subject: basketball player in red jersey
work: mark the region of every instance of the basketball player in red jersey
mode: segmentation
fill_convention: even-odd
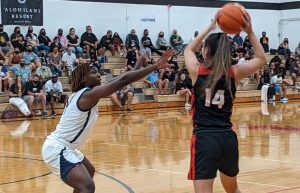
[[[236,87],[240,80],[249,76],[255,72],[266,63],[266,58],[262,47],[252,29],[251,18],[246,11],[243,18],[245,25],[241,30],[247,33],[253,46],[254,54],[256,56],[245,64],[239,64],[232,66],[231,59],[230,42],[226,34],[222,33],[213,33],[209,35],[210,32],[217,28],[216,21],[218,13],[209,27],[197,36],[188,46],[185,50],[185,64],[192,78],[193,90],[192,106],[193,122],[193,135],[191,141],[191,157],[190,170],[188,176],[188,180],[193,180],[194,188],[196,193],[213,193],[213,183],[218,171],[220,172],[220,178],[224,188],[227,193],[240,193],[237,184],[237,175],[239,171],[238,161],[239,157],[238,144],[236,133],[232,129],[231,117],[232,111],[233,101],[235,97]],[[205,61],[203,64],[199,64],[195,55],[196,51],[206,36],[202,52]]]

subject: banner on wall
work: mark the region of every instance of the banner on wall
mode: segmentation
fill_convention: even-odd
[[[1,0],[1,14],[2,24],[7,25],[27,25],[42,26],[43,24],[43,0]]]
[[[141,26],[148,28],[147,27],[151,28],[149,27],[155,27],[157,21],[155,15],[156,14],[151,13],[147,13],[146,15],[145,13],[141,15],[140,18],[140,22]]]

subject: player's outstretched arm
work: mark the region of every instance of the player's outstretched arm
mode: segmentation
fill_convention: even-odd
[[[117,78],[106,84],[97,86],[92,89],[91,91],[87,92],[81,97],[79,101],[79,105],[81,109],[85,110],[92,108],[98,101],[100,99],[110,95],[118,90],[131,83],[141,79],[154,70],[167,68],[173,66],[167,62],[170,57],[175,53],[174,49],[169,49],[171,50],[167,50],[156,64],[152,65],[142,69],[130,71],[122,75],[121,75]]]

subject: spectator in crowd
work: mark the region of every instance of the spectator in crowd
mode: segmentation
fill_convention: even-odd
[[[44,65],[40,66],[42,67],[37,68],[35,74],[39,75],[40,77],[40,81],[41,81],[43,85],[49,80],[51,79],[52,75],[51,69],[48,67]]]
[[[53,74],[51,79],[46,82],[45,87],[46,97],[46,101],[50,103],[51,109],[51,116],[54,117],[56,116],[56,112],[54,110],[54,103],[56,102],[60,103],[64,103],[65,105],[66,95],[61,94],[63,93],[63,88],[61,83],[58,79],[58,76],[55,74]]]
[[[26,87],[23,98],[24,100],[28,105],[29,110],[32,111],[33,103],[40,103],[41,105],[42,111],[41,115],[43,118],[47,117],[46,106],[46,97],[44,93],[43,92],[43,87],[42,83],[39,79],[39,76],[35,74],[34,76],[33,74],[33,78],[31,81],[27,82]],[[40,112],[36,113],[39,114],[40,114]]]
[[[29,26],[28,29],[26,36],[26,45],[29,46],[29,45],[31,46],[33,51],[35,55],[38,55],[38,51],[39,43],[38,37],[33,31],[33,27],[31,26]]]
[[[290,63],[290,68],[289,68],[291,76],[293,82],[293,86],[296,86],[297,77],[299,77],[300,73],[300,62],[295,60],[294,61]]]
[[[167,69],[160,70],[159,73],[159,78],[158,85],[159,93],[163,95],[168,95],[169,93],[167,91],[169,87],[170,86],[172,85],[174,89],[175,83],[174,84],[175,78],[175,76],[174,69],[166,68]]]
[[[120,55],[121,56],[125,56],[126,54],[125,46],[122,39],[121,38],[118,33],[119,32],[115,32],[113,36],[113,44],[116,50],[118,50],[118,51]]]
[[[281,58],[280,58],[278,53],[276,52],[274,57],[270,60],[270,66],[274,65],[275,67],[276,70],[282,62]]]
[[[176,80],[175,91],[176,94],[185,97],[185,108],[190,110],[191,106],[189,103],[190,100],[192,95],[191,88],[192,90],[192,84],[190,80],[187,78],[185,73],[180,73],[182,74],[179,74]]]
[[[246,36],[243,43],[243,47],[246,51],[251,50],[252,50],[252,45],[248,36]]]
[[[12,80],[10,76],[10,74],[7,68],[4,64],[5,64],[5,58],[2,56],[0,56],[0,94],[4,94],[2,93],[6,91],[4,90],[8,90]],[[4,89],[2,91],[2,85]]]
[[[101,47],[98,53],[98,56],[102,57],[106,56],[105,55],[106,50],[110,50],[112,54],[113,57],[115,54],[115,48],[113,44],[112,30],[108,30],[106,35],[105,35],[101,38],[100,43]]]
[[[89,48],[86,44],[86,46],[84,46],[82,53],[78,55],[81,64],[89,64],[91,60],[91,58],[89,52]]]
[[[166,51],[168,47],[167,41],[164,37],[164,32],[161,31],[158,36],[158,38],[156,42],[157,46],[158,46],[158,50],[162,50]]]
[[[51,42],[50,38],[46,35],[46,30],[43,28],[42,28],[39,33],[38,39],[39,41],[39,50],[43,50],[47,52],[48,53],[50,52],[50,48]]]
[[[25,43],[26,45],[25,39],[22,33],[21,34],[21,30],[19,26],[17,26],[14,28],[14,32],[11,36],[11,42],[13,47],[16,48],[20,48],[18,49],[22,52],[24,51],[26,46]]]
[[[89,46],[90,50],[95,50],[93,51],[97,50],[99,42],[97,38],[93,32],[92,34],[92,30],[91,26],[87,26],[86,28],[86,32],[83,33],[81,37],[81,45],[82,49],[85,45]]]
[[[270,38],[266,37],[266,33],[264,30],[262,33],[262,37],[260,38],[260,42],[263,48],[266,53],[269,52],[269,39]]]
[[[243,44],[243,39],[240,35],[240,33],[237,34],[233,37],[233,41],[235,45],[242,46]]]
[[[38,61],[38,57],[33,51],[33,47],[31,45],[27,45],[27,47],[26,51],[23,52],[23,58],[25,59],[25,63],[33,72],[36,68],[40,67],[40,65]]]
[[[194,35],[191,40],[191,42],[198,36],[199,32],[200,31],[196,31],[195,30]]]
[[[130,86],[129,85],[124,87],[118,91],[112,94],[111,97],[112,101],[119,106],[122,111],[124,110],[124,106],[127,100],[127,111],[133,111],[132,104],[132,102],[134,94],[134,89]]]
[[[179,37],[177,30],[175,29],[174,28],[172,36],[170,38],[170,42],[172,46],[178,53],[178,54],[183,53],[184,49],[183,44],[183,39],[182,39],[180,35]]]
[[[139,42],[139,40],[136,34],[136,31],[133,29],[132,28],[130,35],[129,33],[126,37],[125,46],[127,50],[128,50],[134,47],[138,50],[140,49]]]
[[[275,101],[273,100],[276,92],[275,93],[275,89],[274,85],[270,84],[271,82],[270,72],[268,68],[269,67],[265,67],[265,68],[262,73],[260,77],[259,78],[259,83],[257,89],[260,90],[261,90],[261,101],[264,102],[269,102],[271,103]]]
[[[22,58],[20,60],[20,64],[16,66],[15,71],[14,71],[16,76],[20,76],[22,79],[22,85],[25,86],[25,83],[30,80],[31,76],[31,70],[27,65],[26,67],[25,60],[26,59]]]
[[[9,38],[8,34],[4,31],[4,27],[1,23],[0,26],[0,55],[4,56],[2,57],[7,57],[12,53],[13,53],[14,50],[12,45],[9,39]]]
[[[159,94],[162,95],[160,94],[165,94],[168,88],[168,83],[169,83],[167,79],[166,78],[163,82],[162,79],[159,79],[159,74],[156,72],[152,72],[150,73],[146,76],[144,80],[145,82],[148,86],[148,87],[153,88],[158,88],[159,90]]]
[[[63,76],[62,75],[62,58],[58,51],[58,47],[54,47],[53,51],[50,55],[49,58],[49,62],[52,75],[53,74],[58,74],[59,77]]]
[[[53,49],[56,47],[57,48],[59,53],[63,54],[63,50],[64,51],[61,43],[60,42],[60,38],[56,36],[54,39],[55,40],[51,43],[50,47],[50,51],[53,52]]]
[[[17,108],[28,118],[34,117],[33,116],[26,103],[23,99],[23,94],[25,90],[25,89],[22,83],[22,79],[20,76],[16,76],[15,81],[10,87],[9,92],[9,103],[13,105]]]
[[[61,29],[58,29],[57,37],[59,37],[61,45],[62,45],[62,49],[65,50],[67,48],[68,44],[68,42],[66,38],[63,33],[63,29],[59,28]]]
[[[126,56],[125,63],[127,65],[127,69],[128,71],[133,70],[136,64],[137,58],[138,60],[138,56],[137,52],[138,52],[135,47],[132,47],[131,50],[128,51]]]
[[[145,28],[143,36],[141,40],[142,44],[142,49],[140,50],[142,55],[144,55],[148,56],[149,60],[151,60],[151,57],[152,53],[150,52],[153,52],[160,56],[162,56],[162,52],[158,51],[153,44],[150,37],[149,36],[149,31],[150,30],[146,29]]]
[[[76,55],[73,53],[72,52],[72,47],[68,47],[67,50],[67,52],[63,54],[62,60],[63,68],[67,69],[68,75],[70,78],[72,71],[73,71],[75,66],[74,64],[76,59]]]
[[[276,75],[271,78],[271,84],[275,87],[275,91],[280,93],[281,102],[286,102],[289,100],[286,97],[286,89],[287,89],[285,85],[283,84],[283,80],[281,72],[278,72]]]
[[[251,58],[249,54],[250,53],[244,53],[246,54],[241,54],[242,58],[239,59],[238,64],[246,64],[248,60],[252,59]]]
[[[17,47],[13,49],[15,50],[14,51],[9,57],[8,65],[11,67],[11,66],[15,66],[15,65],[19,64],[21,58],[23,57],[21,53],[19,48]]]
[[[300,43],[299,41],[298,45],[295,50],[295,56],[296,58],[300,58]]]
[[[67,46],[71,46],[72,48],[72,52],[76,54],[77,55],[78,55],[82,53],[82,48],[80,46],[80,41],[78,36],[76,35],[75,30],[74,28],[70,28],[69,33],[66,38],[67,38],[68,42],[67,41]]]
[[[173,55],[168,62],[170,64],[172,64],[175,65],[171,68],[174,70],[174,73],[177,73],[179,69],[178,61],[177,60],[177,56],[175,55]]]
[[[284,55],[286,59],[290,56],[291,52],[289,48],[289,42],[288,38],[284,38],[284,41],[279,45],[278,50],[278,54],[280,55]]]

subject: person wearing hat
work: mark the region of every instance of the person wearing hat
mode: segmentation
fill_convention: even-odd
[[[51,79],[46,82],[45,87],[46,95],[46,99],[47,103],[50,103],[51,109],[51,116],[54,117],[56,116],[56,114],[54,110],[54,103],[56,102],[60,103],[64,103],[66,98],[66,96],[61,94],[63,93],[63,88],[61,83],[58,79],[58,75],[57,74],[53,74]]]
[[[2,57],[7,57],[12,53],[14,52],[14,49],[11,43],[7,33],[4,31],[4,27],[3,24],[0,24],[0,55],[4,56]]]

